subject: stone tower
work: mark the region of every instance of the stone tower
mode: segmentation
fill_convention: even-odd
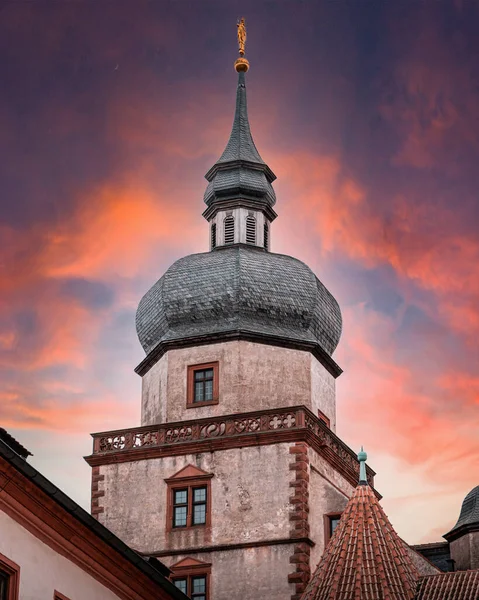
[[[310,269],[298,259],[270,252],[276,197],[272,186],[275,176],[256,149],[249,127],[246,98],[247,61],[242,56],[234,63],[239,76],[232,133],[222,156],[208,172],[204,216],[209,223],[210,251],[182,258],[172,265],[143,297],[137,311],[137,333],[147,355],[135,371],[142,377],[141,427],[94,434],[93,454],[86,459],[92,467],[92,514],[145,557],[158,557],[172,569],[175,584],[196,600],[258,600],[267,597],[283,600],[299,598],[358,480],[359,465],[356,455],[335,434],[335,380],[342,371],[332,357],[341,335],[341,313],[336,300]],[[368,470],[370,484],[374,473]]]

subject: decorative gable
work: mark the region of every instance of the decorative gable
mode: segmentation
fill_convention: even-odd
[[[177,480],[189,478],[199,478],[212,477],[212,475],[201,469],[191,464],[186,466],[179,471],[170,478],[164,481],[171,482]]]
[[[170,566],[170,569],[173,571],[180,569],[205,568],[210,567],[212,563],[207,563],[196,559],[191,557],[187,557]]]

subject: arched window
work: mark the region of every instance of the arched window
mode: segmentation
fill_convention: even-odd
[[[252,215],[248,215],[246,218],[246,243],[251,244],[256,244],[256,218]]]
[[[268,224],[266,221],[264,224],[264,247],[267,251],[269,248],[269,229]]]
[[[211,227],[211,245],[212,249],[216,248],[216,225],[214,222]]]
[[[227,244],[233,244],[234,242],[234,217],[230,215],[231,216],[227,216],[224,220],[224,243]]]

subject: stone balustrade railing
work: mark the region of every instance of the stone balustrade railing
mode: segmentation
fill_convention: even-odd
[[[86,458],[90,464],[99,464],[101,457],[110,457],[114,452],[118,460],[122,460],[121,454],[128,453],[129,459],[134,460],[135,451],[158,448],[166,450],[174,446],[222,439],[232,442],[234,438],[241,438],[246,442],[249,437],[253,436],[259,439],[267,434],[269,440],[274,441],[275,436],[270,435],[277,433],[284,440],[287,432],[302,434],[304,438],[321,451],[325,458],[346,470],[353,482],[359,472],[359,464],[355,453],[334,434],[325,423],[304,406],[297,406],[224,416],[219,416],[188,421],[165,423],[128,429],[93,434],[93,455]],[[368,468],[368,478],[372,485],[374,472]]]

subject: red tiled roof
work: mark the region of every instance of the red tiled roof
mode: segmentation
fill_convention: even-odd
[[[407,553],[404,544],[393,528],[369,485],[359,484],[348,504],[315,572],[303,595],[301,600],[413,600],[419,574]]]
[[[415,600],[479,600],[479,570],[471,571],[460,571],[424,577],[419,580]]]

